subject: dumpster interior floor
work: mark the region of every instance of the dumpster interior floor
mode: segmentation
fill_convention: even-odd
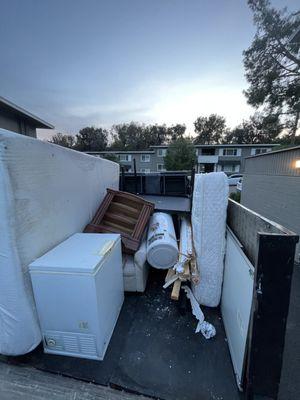
[[[200,400],[213,399],[233,400],[242,398],[237,388],[233,371],[228,347],[219,309],[211,309],[202,307],[207,320],[215,325],[217,334],[213,339],[207,340],[200,334],[194,334],[197,323],[188,307],[181,307],[187,311],[181,312],[178,302],[170,300],[170,289],[163,290],[162,287],[166,271],[150,270],[147,288],[144,294],[127,294],[120,315],[103,362],[77,358],[44,354],[41,346],[25,356],[13,357],[1,357],[1,360],[14,364],[25,364],[41,370],[57,373],[86,381],[109,386],[166,400]],[[181,299],[186,296],[181,292]]]

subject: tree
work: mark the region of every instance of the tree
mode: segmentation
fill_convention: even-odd
[[[257,32],[251,45],[244,53],[244,65],[246,72],[246,77],[250,85],[245,92],[249,104],[257,108],[263,108],[265,115],[280,115],[283,128],[287,129],[292,143],[294,142],[299,123],[300,107],[300,59],[297,54],[299,47],[299,43],[291,39],[292,35],[300,26],[300,11],[289,15],[286,9],[278,10],[270,6],[269,0],[248,0],[248,4],[253,12],[254,22],[257,28]]]
[[[106,153],[108,154],[104,154],[103,153],[102,158],[118,163],[119,163],[119,159],[115,154],[111,153]]]
[[[168,128],[165,124],[161,125],[156,124],[154,125],[149,125],[145,127],[144,136],[145,134],[145,140],[147,144],[147,147],[155,145],[160,145],[169,143],[171,139],[172,135],[174,135],[174,130],[171,129],[173,128]]]
[[[169,135],[171,136],[171,140],[174,141],[178,139],[178,138],[182,138],[186,130],[186,126],[183,124],[178,124],[171,126],[169,129],[170,134]]]
[[[75,145],[76,141],[74,136],[72,135],[68,135],[60,133],[56,133],[58,134],[53,135],[51,139],[49,142],[54,144],[69,148],[73,148]]]
[[[276,150],[279,149],[284,148],[282,147],[300,146],[300,135],[298,135],[295,137],[295,141],[293,145],[292,143],[291,145],[290,136],[289,134],[284,134],[286,135],[281,136],[276,142],[280,144],[282,146],[278,148],[276,148]]]
[[[166,144],[173,136],[183,134],[185,130],[185,126],[178,124],[170,128],[166,127],[166,125],[150,125],[146,126],[143,124],[133,122],[129,123],[125,123],[112,126],[112,135],[113,141],[110,147],[111,149],[124,150],[144,150],[149,148],[149,146]]]
[[[114,125],[112,128],[112,132],[113,142],[110,147],[111,149],[124,150],[140,150],[144,149],[144,142],[143,137],[144,125],[133,122],[128,124],[126,123]]]
[[[77,142],[76,143],[76,149],[80,151],[103,151],[106,149],[108,141],[108,132],[102,128],[89,127],[85,127],[78,132],[80,133],[76,135]]]
[[[182,137],[175,141],[174,140],[168,148],[166,155],[164,159],[164,163],[167,170],[171,171],[190,170],[195,166],[196,162],[196,151],[193,143],[189,140]]]
[[[237,143],[241,144],[254,143],[260,144],[267,143],[271,143],[275,141],[282,129],[279,120],[279,116],[274,115],[264,116],[260,114],[254,114],[249,120],[245,120],[239,125],[231,131],[227,131],[224,138],[224,143]]]
[[[212,114],[208,117],[198,117],[194,123],[195,131],[197,136],[194,142],[196,144],[215,144],[219,143],[222,137],[226,130],[226,123],[225,118],[216,114]]]

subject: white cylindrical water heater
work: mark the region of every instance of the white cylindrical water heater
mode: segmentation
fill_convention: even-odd
[[[151,266],[160,269],[167,269],[173,267],[178,260],[178,249],[176,237],[172,217],[168,214],[160,212],[155,212],[150,220],[148,233],[147,240],[147,260]]]

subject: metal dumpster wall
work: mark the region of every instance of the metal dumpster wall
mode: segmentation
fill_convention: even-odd
[[[248,354],[245,369],[245,375],[243,384],[249,400],[255,395],[267,396],[273,399],[277,399],[280,380],[285,337],[287,316],[288,316],[295,247],[299,239],[297,235],[276,223],[271,221],[235,202],[230,199],[228,207],[227,223],[242,244],[243,250],[255,266],[253,292],[250,322],[248,333]]]

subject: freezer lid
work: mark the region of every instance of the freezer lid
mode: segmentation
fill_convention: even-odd
[[[120,234],[76,233],[30,264],[29,267],[30,272],[44,272],[77,273],[84,273],[93,274],[101,265],[110,252],[113,250],[117,242],[120,241]]]

